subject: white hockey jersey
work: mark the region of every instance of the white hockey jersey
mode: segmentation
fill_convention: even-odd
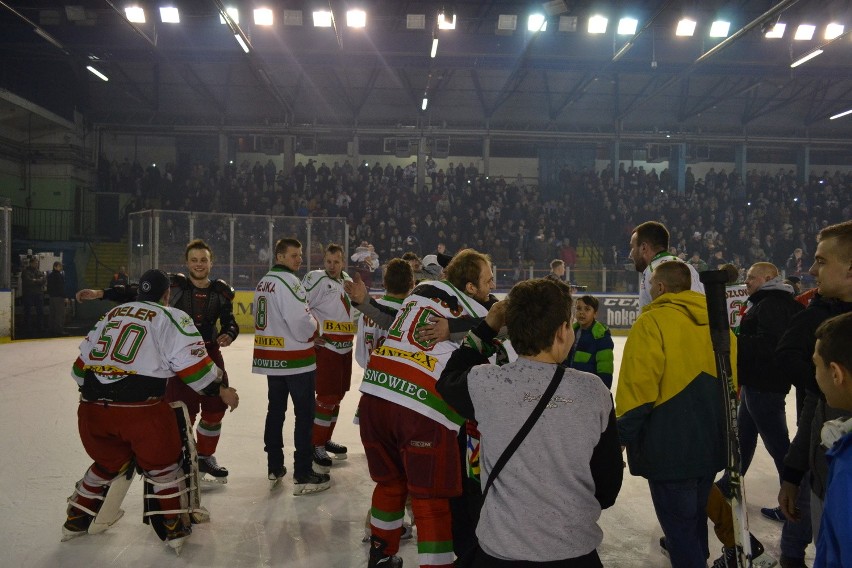
[[[349,298],[344,289],[344,282],[352,279],[343,271],[340,279],[336,280],[330,277],[325,270],[316,270],[307,273],[302,282],[306,294],[309,310],[319,325],[319,333],[326,342],[325,347],[337,353],[344,354],[349,353],[352,349],[354,336],[357,330],[357,325],[352,315],[353,309]]]
[[[147,301],[137,301],[120,305],[108,311],[80,343],[80,354],[72,368],[72,377],[82,387],[86,371],[92,371],[100,383],[109,384],[119,380],[127,380],[135,375],[162,378],[177,376],[198,393],[217,378],[217,368],[205,349],[204,341],[189,315],[178,309]]]
[[[430,281],[416,287],[405,300],[383,344],[375,349],[371,355],[359,391],[385,399],[418,412],[453,430],[458,430],[464,419],[447,404],[436,390],[435,385],[452,353],[459,347],[460,343],[448,340],[432,345],[422,344],[417,341],[414,331],[419,327],[425,325],[431,316],[450,318],[483,318],[488,312],[483,306],[446,281]]]
[[[365,370],[371,354],[374,349],[382,345],[387,336],[388,330],[381,328],[371,319],[365,315],[362,315],[358,322],[355,345],[355,356],[356,362]],[[400,310],[403,299],[389,296],[385,296],[377,300],[379,304],[393,308],[395,310]]]
[[[659,264],[671,261],[686,262],[676,256],[666,252],[661,252],[656,255],[642,273],[642,280],[640,284],[639,299],[639,310],[652,301],[650,293],[650,280],[654,270]],[[698,273],[692,265],[687,264],[692,277],[691,280],[692,284],[691,289],[701,294],[705,294],[704,286],[700,281]]]
[[[298,277],[286,267],[276,264],[260,281],[256,286],[254,299],[255,321],[255,332],[252,373],[270,375],[290,375],[308,372],[316,369],[316,355],[313,341],[317,331],[317,324],[308,309],[305,291]]]

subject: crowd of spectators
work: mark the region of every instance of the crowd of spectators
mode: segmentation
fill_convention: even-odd
[[[700,267],[714,268],[729,261],[744,267],[758,261],[769,261],[797,276],[808,270],[813,254],[813,237],[820,228],[852,217],[849,196],[852,173],[812,173],[806,183],[798,183],[794,172],[781,169],[774,173],[750,171],[745,176],[712,168],[698,179],[688,167],[684,193],[676,192],[669,172],[621,165],[617,178],[609,166],[601,171],[563,169],[554,188],[525,183],[524,178],[484,177],[473,164],[450,163],[446,172],[429,159],[426,165],[427,182],[416,189],[416,163],[404,167],[376,164],[298,162],[289,174],[277,169],[274,163],[249,162],[175,167],[170,164],[145,168],[126,159],[122,162],[102,160],[101,187],[133,194],[129,209],[157,208],[166,210],[308,217],[342,217],[348,219],[350,252],[367,241],[382,262],[411,250],[422,256],[436,251],[439,245],[449,253],[468,247],[488,252],[499,267],[535,267],[546,272],[552,259],[559,258],[572,270],[577,262],[576,242],[585,244],[586,266],[625,267],[631,229],[640,222],[656,219],[670,228],[672,251]],[[264,243],[255,243],[250,230],[237,236],[246,242],[246,253],[268,262]]]

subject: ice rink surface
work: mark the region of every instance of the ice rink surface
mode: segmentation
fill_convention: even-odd
[[[141,480],[135,479],[124,502],[125,517],[103,534],[83,536],[63,544],[60,540],[68,496],[90,463],[78,438],[76,421],[77,389],[69,373],[81,338],[20,341],[0,345],[0,360],[5,371],[0,376],[0,412],[2,461],[0,465],[0,541],[3,555],[0,567],[82,567],[119,566],[124,568],[165,566],[234,567],[365,567],[367,547],[361,543],[372,490],[357,427],[351,423],[357,405],[361,371],[355,364],[352,391],[344,399],[334,440],[349,447],[349,460],[334,463],[331,489],[315,496],[292,496],[292,412],[288,412],[285,428],[287,476],[278,491],[269,491],[262,437],[266,405],[266,378],[250,373],[253,335],[245,334],[223,352],[232,385],[239,390],[241,406],[225,418],[217,458],[230,471],[229,484],[203,488],[202,503],[211,513],[211,522],[196,526],[179,558],[142,521]],[[668,567],[669,561],[659,550],[658,539],[662,534],[651,505],[647,483],[626,473],[624,484],[615,506],[603,512],[600,522],[605,535],[599,551],[605,567],[644,568]],[[777,558],[781,524],[762,518],[759,508],[776,504],[778,481],[770,458],[760,443],[746,480],[749,518],[752,531]],[[416,543],[403,541],[400,552],[407,568],[417,567]],[[789,395],[787,409],[791,434],[795,432],[794,396]],[[710,530],[711,562],[720,555],[721,545]],[[616,370],[625,338],[616,337]],[[810,564],[814,558],[812,545],[806,560]]]

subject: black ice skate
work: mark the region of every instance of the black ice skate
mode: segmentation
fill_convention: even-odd
[[[347,447],[329,440],[325,445],[324,448],[327,454],[332,454],[332,458],[336,460],[346,460],[348,456],[347,455]]]
[[[370,550],[367,568],[402,568],[403,564],[402,558],[398,556],[391,556],[384,553],[387,545],[386,541],[376,536],[372,536],[370,540]]]
[[[270,482],[270,490],[275,489],[280,486],[283,478],[286,474],[287,470],[285,466],[269,468],[268,473],[268,479]]]
[[[324,446],[315,446],[313,456],[313,469],[316,473],[323,474],[329,473],[332,465],[332,460],[328,455]]]
[[[294,477],[294,489],[293,493],[295,496],[306,495],[321,492],[327,490],[330,486],[330,475],[313,472],[310,472],[307,476],[299,477]]]
[[[226,468],[219,465],[216,460],[215,456],[204,456],[198,455],[198,465],[199,471],[202,475],[201,481],[213,483],[226,484],[227,482],[229,472]]]
[[[163,524],[166,531],[166,542],[175,552],[179,556],[183,545],[192,532],[191,525],[183,523],[180,517],[170,519],[164,519]]]
[[[62,528],[63,535],[62,540],[64,542],[83,535],[87,534],[90,525],[94,518],[89,514],[73,509],[73,512],[69,512],[67,519]]]

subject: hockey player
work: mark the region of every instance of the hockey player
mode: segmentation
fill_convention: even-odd
[[[228,387],[228,378],[220,348],[229,346],[239,335],[239,327],[234,317],[232,303],[234,296],[234,289],[224,280],[211,281],[209,275],[213,265],[213,252],[202,239],[194,239],[186,245],[185,256],[189,277],[179,274],[173,275],[170,305],[178,308],[190,315],[203,338],[208,354],[223,372],[222,383]],[[214,455],[220,436],[222,420],[227,408],[220,400],[199,395],[182,381],[174,379],[168,382],[166,398],[169,402],[180,401],[185,403],[193,425],[200,410],[201,418],[196,429],[199,471],[219,483],[227,483],[228,470],[218,464]],[[217,331],[217,320],[220,324]]]
[[[635,227],[631,236],[629,257],[634,264],[636,271],[642,273],[642,280],[639,293],[639,302],[640,308],[651,303],[650,284],[651,277],[657,266],[664,262],[672,261],[685,262],[669,252],[669,232],[663,224],[653,221],[648,221]],[[691,265],[687,264],[691,272],[691,290],[704,294],[704,288],[695,269]]]
[[[80,345],[80,353],[71,370],[81,394],[77,415],[81,440],[93,463],[78,483],[69,501],[68,514],[63,530],[65,540],[85,534],[96,517],[112,481],[123,475],[134,461],[153,486],[162,515],[152,522],[161,529],[170,547],[178,550],[192,531],[187,519],[187,476],[181,464],[182,445],[175,413],[163,399],[167,380],[175,375],[202,395],[220,398],[225,405],[233,410],[238,406],[239,398],[235,390],[222,384],[220,371],[205,350],[203,341],[191,318],[179,310],[168,307],[170,281],[165,272],[151,269],[141,276],[137,300],[111,309],[94,327]]]
[[[388,262],[384,272],[383,283],[387,293],[377,301],[381,305],[386,306],[398,311],[403,301],[409,294],[414,284],[413,274],[409,263],[397,258]],[[355,345],[355,361],[366,370],[370,355],[374,349],[381,346],[387,336],[387,327],[378,326],[370,317],[362,316],[358,321]]]
[[[347,448],[332,441],[331,437],[336,423],[341,402],[351,383],[353,338],[356,331],[356,324],[353,320],[351,302],[344,288],[344,282],[352,279],[343,271],[344,259],[342,246],[330,243],[325,250],[324,259],[325,269],[308,272],[302,282],[305,291],[309,310],[319,325],[319,335],[316,339],[316,397],[312,441],[314,447],[313,460],[318,471],[329,473],[332,463],[329,452],[338,460],[346,460]]]
[[[288,396],[292,397],[295,417],[294,495],[305,495],[327,490],[330,486],[329,474],[313,472],[312,464],[311,436],[315,386],[316,354],[314,340],[317,335],[317,323],[308,310],[305,292],[296,273],[302,264],[302,245],[297,239],[283,238],[275,244],[275,264],[255,287],[255,335],[252,373],[267,374],[268,404],[264,434],[269,480],[276,486],[286,473],[283,452],[283,429]]]
[[[401,560],[394,555],[398,552],[406,496],[410,494],[418,529],[418,549],[421,566],[452,566],[454,557],[448,498],[461,494],[461,467],[456,437],[463,419],[445,403],[435,389],[435,384],[446,362],[459,343],[454,341],[420,342],[414,332],[432,316],[448,318],[483,318],[487,312],[482,303],[487,301],[495,284],[488,257],[469,249],[456,254],[446,271],[447,280],[426,283],[416,287],[403,303],[383,345],[372,353],[360,390],[363,394],[359,407],[361,434],[372,479],[377,483],[372,499],[371,544],[369,567],[401,566]]]

